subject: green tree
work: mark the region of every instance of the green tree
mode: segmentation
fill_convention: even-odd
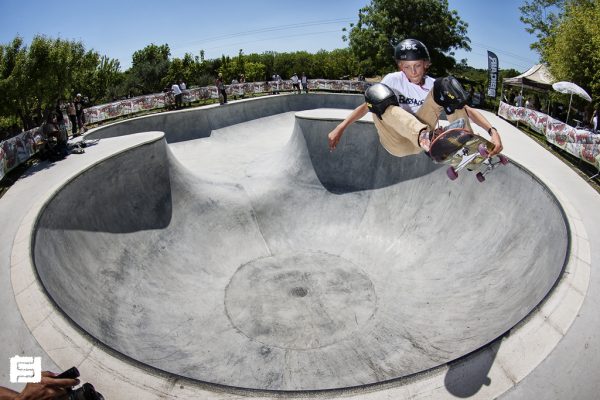
[[[124,75],[120,70],[120,62],[115,59],[111,59],[106,56],[102,56],[98,66],[94,72],[88,90],[84,90],[90,98],[90,101],[95,104],[113,101],[115,99],[122,96],[125,93],[121,93],[119,88],[124,79]]]
[[[565,0],[526,0],[523,6],[518,7],[522,14],[520,18],[521,22],[529,26],[526,31],[531,34],[535,34],[538,40],[530,45],[531,49],[541,52],[553,30],[558,24],[562,16],[562,12],[565,4]]]
[[[433,75],[440,75],[455,66],[452,50],[460,48],[470,50],[470,40],[466,35],[468,24],[462,21],[455,10],[449,10],[447,0],[372,0],[370,4],[359,10],[358,23],[351,25],[349,34],[343,38],[349,41],[350,47],[355,55],[361,62],[361,69],[368,75],[387,73],[397,68],[393,58],[395,45],[405,38],[414,38],[422,41],[428,47],[433,65],[431,70]]]
[[[266,68],[266,73],[264,78],[262,79],[270,80],[273,74],[278,71],[275,70],[275,61],[278,54],[276,52],[270,51],[269,52],[265,52],[260,56],[261,62]]]
[[[92,51],[86,51],[81,42],[53,39],[38,35],[34,37],[29,46],[24,46],[21,38],[17,37],[10,44],[0,46],[0,91],[4,94],[0,100],[0,113],[5,117],[16,116],[21,120],[24,128],[29,129],[38,125],[42,122],[43,118],[56,104],[57,100],[69,98],[79,79],[93,74],[98,64],[98,54]]]
[[[223,75],[225,82],[231,82],[234,78],[238,79],[241,74],[247,75],[246,56],[244,56],[242,48],[240,49],[237,57],[233,58],[222,56],[222,64],[219,70]],[[257,71],[256,65],[251,68],[255,68],[254,69],[251,74],[255,75]],[[263,79],[262,75],[260,79]]]
[[[261,81],[265,80],[266,72],[266,66],[260,62],[256,62],[246,61],[245,64],[245,72],[246,82]]]
[[[120,95],[118,88],[123,79],[123,75],[120,71],[120,64],[118,60],[108,58],[107,56],[101,56],[94,52],[89,52],[80,58],[73,71],[71,97],[77,93],[81,93],[87,97],[92,105],[104,102],[111,101]]]
[[[550,70],[556,79],[573,82],[585,89],[596,99],[600,99],[600,23],[600,0],[574,0],[568,2],[563,16],[553,29],[541,49],[542,58],[549,63]]]
[[[181,80],[188,82],[186,78],[187,73],[185,64],[183,59],[175,58],[169,63],[167,72],[165,76],[161,80],[161,87],[171,86],[172,84],[177,82]]]
[[[170,50],[168,44],[158,46],[154,44],[150,44],[143,49],[135,52],[132,57],[132,65],[129,71],[128,78],[128,86],[131,94],[136,95],[154,93],[162,91],[164,83],[163,79],[167,76],[169,70],[170,60]]]

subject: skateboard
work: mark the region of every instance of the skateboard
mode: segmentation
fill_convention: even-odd
[[[460,128],[456,128],[445,131],[439,136],[433,140],[430,148],[429,155],[435,163],[441,163],[449,165],[446,172],[449,179],[454,180],[458,178],[458,172],[465,168],[471,171],[477,171],[476,177],[479,182],[485,181],[485,176],[498,166],[508,164],[509,161],[507,157],[501,154],[489,158],[489,154],[495,146],[492,143],[480,136]]]

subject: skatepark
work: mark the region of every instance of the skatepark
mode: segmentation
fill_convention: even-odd
[[[26,172],[0,201],[3,224],[0,269],[3,306],[2,356],[25,355],[42,356],[44,369],[59,371],[74,365],[107,398],[346,398],[379,399],[427,398],[526,399],[593,398],[600,388],[594,377],[600,366],[598,328],[598,281],[592,271],[600,256],[600,197],[581,177],[507,122],[488,112],[481,112],[499,129],[510,164],[495,169],[482,184],[464,170],[455,182],[447,179],[444,166],[434,164],[423,154],[401,158],[392,157],[380,146],[370,115],[350,127],[335,151],[327,148],[327,134],[364,98],[360,95],[312,94],[272,96],[130,119],[90,131],[85,139],[100,139],[97,144],[56,164],[41,164]]]

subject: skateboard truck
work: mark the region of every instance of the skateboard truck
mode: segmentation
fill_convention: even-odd
[[[452,166],[448,167],[447,172],[448,179],[454,180],[458,178],[458,172],[472,163],[476,158],[481,157],[486,158],[481,163],[485,165],[476,175],[477,180],[480,182],[485,182],[485,176],[495,168],[498,164],[505,165],[510,161],[503,155],[498,155],[496,161],[489,157],[489,152],[484,144],[479,144],[477,153],[468,154],[470,153],[467,147],[460,148],[454,156],[463,157],[456,167]]]
[[[429,155],[435,163],[443,163],[449,165],[446,172],[449,179],[454,180],[458,178],[458,172],[465,168],[476,173],[476,177],[479,182],[483,182],[486,175],[499,165],[504,165],[509,162],[508,158],[500,154],[490,157],[490,153],[495,145],[482,137],[462,128],[453,128],[445,130],[433,140],[429,149]]]

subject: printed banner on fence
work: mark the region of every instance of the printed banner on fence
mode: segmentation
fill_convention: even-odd
[[[496,93],[498,77],[498,69],[499,71],[498,62],[498,58],[496,54],[487,50],[488,60],[488,65],[489,83],[487,92],[487,96],[491,98],[496,98]]]
[[[515,107],[501,101],[498,110],[498,115],[503,118],[510,121],[516,121],[525,124],[538,133],[545,135],[547,142],[551,143],[574,156],[594,166],[600,170],[600,135],[588,130],[574,128],[563,122],[555,119],[541,112],[523,107]]]

